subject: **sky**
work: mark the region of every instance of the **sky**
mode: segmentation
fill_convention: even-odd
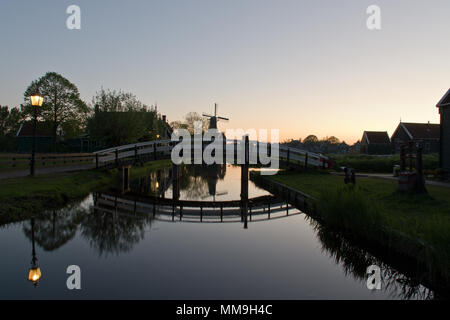
[[[450,18],[450,0],[369,0],[153,0],[78,0],[0,0],[0,105],[19,106],[23,101],[23,93],[29,84],[49,71],[58,72],[75,84],[87,103],[101,87],[132,92],[147,106],[157,102],[159,111],[171,121],[180,120],[190,111],[212,113],[215,101],[219,106],[219,115],[231,118],[229,122],[219,124],[219,129],[280,129],[280,139],[303,138],[313,133],[320,138],[333,135],[349,143],[360,139],[364,130],[388,131],[391,135],[400,121],[440,123],[436,104],[450,87]],[[66,8],[77,4],[81,10],[81,30],[68,30]],[[369,16],[366,11],[371,4],[381,8],[381,30],[368,30],[366,23]]]

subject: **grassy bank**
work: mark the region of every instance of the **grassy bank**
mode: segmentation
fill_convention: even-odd
[[[358,172],[387,173],[392,173],[394,165],[400,165],[400,155],[394,155],[381,156],[371,155],[364,155],[357,154],[353,155],[330,155],[330,158],[336,162],[336,168],[348,166],[354,168]],[[423,166],[425,170],[433,171],[439,168],[439,156],[436,154],[423,154]]]
[[[329,174],[313,173],[284,173],[269,178],[316,197],[320,214],[327,225],[345,232],[352,237],[366,240],[394,248],[398,252],[402,252],[409,256],[413,256],[422,262],[428,264],[431,269],[438,265],[441,270],[450,270],[450,189],[431,186],[426,186],[430,194],[420,195],[398,193],[396,181],[366,178],[358,178],[356,187],[344,185],[342,177]]]
[[[74,173],[68,173],[11,179],[0,180],[0,225],[9,222],[21,220],[30,214],[48,209],[57,208],[65,205],[68,201],[82,198],[88,195],[90,192],[99,190],[117,182],[119,177],[117,168],[110,170],[91,170]],[[151,162],[142,167],[133,167],[131,171],[131,177],[136,177],[148,171],[169,165],[169,160],[159,160],[161,161]]]

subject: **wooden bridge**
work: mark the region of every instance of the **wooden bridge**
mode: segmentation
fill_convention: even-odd
[[[96,168],[107,167],[141,163],[161,159],[168,159],[174,146],[179,143],[169,140],[158,140],[134,144],[130,144],[111,148],[95,152],[95,157],[94,161]],[[256,141],[249,141],[249,155],[250,159],[256,159],[256,163],[249,164],[256,164],[260,163],[259,152],[262,147],[266,148],[269,155],[278,148],[278,159],[281,166],[299,168],[314,167],[329,168],[330,164],[329,159],[323,155],[295,148]],[[223,139],[223,155],[233,154],[236,164],[238,155],[244,148],[244,140],[237,140]],[[204,149],[209,142],[200,140],[192,142],[191,155],[202,153]],[[229,160],[225,156],[223,160]]]

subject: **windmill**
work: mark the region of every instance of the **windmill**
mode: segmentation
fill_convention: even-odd
[[[211,115],[203,113],[203,116],[206,117],[210,118],[209,130],[210,129],[218,129],[217,126],[218,119],[219,120],[230,121],[228,120],[230,119],[218,116],[217,117],[217,112],[218,106],[216,102],[215,104],[214,111],[214,115]]]

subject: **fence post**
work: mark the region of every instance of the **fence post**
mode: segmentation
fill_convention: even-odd
[[[157,160],[157,147],[156,140],[153,145],[153,152],[154,160]]]
[[[115,161],[116,165],[119,165],[119,153],[117,148],[115,151]]]
[[[307,169],[308,161],[308,153],[306,153],[305,156],[305,169]]]
[[[96,160],[96,169],[100,168],[99,167],[99,157],[97,152],[95,156]]]
[[[138,149],[137,145],[135,145],[134,150],[134,158],[135,164],[137,163],[138,159]]]

